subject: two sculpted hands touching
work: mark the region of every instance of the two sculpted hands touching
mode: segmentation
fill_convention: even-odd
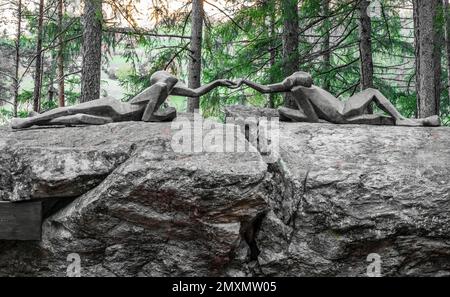
[[[176,111],[174,107],[165,107],[163,104],[170,95],[193,97],[199,97],[220,86],[235,89],[245,85],[262,93],[290,92],[297,105],[295,109],[283,107],[279,108],[279,115],[285,119],[297,122],[314,122],[325,121],[337,124],[385,124],[387,117],[390,124],[405,126],[440,126],[438,115],[422,119],[405,119],[397,110],[394,105],[377,90],[370,88],[354,95],[345,101],[341,101],[325,90],[313,84],[312,76],[308,72],[299,71],[292,74],[279,83],[264,85],[253,82],[246,79],[231,80],[227,79],[219,79],[195,89],[189,88],[176,77],[165,71],[157,71],[150,78],[150,86],[128,102],[122,102],[116,99],[108,97],[87,102],[72,106],[58,108],[27,118],[13,119],[11,125],[13,129],[20,129],[38,125],[98,125],[123,121],[142,121],[151,122],[172,121],[176,116]],[[388,115],[376,114],[367,114],[366,110],[370,104],[375,104]]]

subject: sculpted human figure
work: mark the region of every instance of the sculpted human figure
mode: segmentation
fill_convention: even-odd
[[[160,108],[169,95],[196,97],[202,96],[216,87],[221,86],[236,87],[232,81],[223,79],[217,80],[196,89],[189,89],[183,82],[179,81],[176,77],[165,71],[157,71],[150,78],[151,86],[136,96],[128,103],[109,97],[99,99],[79,104],[74,106],[57,108],[44,113],[27,118],[14,118],[10,126],[14,129],[18,129],[30,127],[34,125],[75,125],[79,124],[98,125],[114,122],[127,121],[144,121],[148,122],[171,121],[176,117],[176,111],[174,107]]]
[[[316,122],[323,120],[333,123],[340,124],[358,123],[371,124],[380,124],[385,116],[373,114],[365,114],[369,104],[374,103],[382,110],[386,112],[392,118],[395,125],[404,126],[440,126],[440,121],[438,116],[434,116],[421,119],[407,119],[402,116],[388,99],[378,90],[371,88],[367,89],[352,96],[346,101],[341,101],[325,90],[313,84],[311,75],[302,71],[296,72],[279,83],[268,85],[263,85],[246,80],[238,80],[237,85],[245,84],[254,89],[262,93],[291,92],[298,106],[298,110],[283,107],[279,109],[280,115],[293,121],[308,122]]]

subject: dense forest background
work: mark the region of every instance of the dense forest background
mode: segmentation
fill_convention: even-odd
[[[165,69],[183,79],[192,87],[220,78],[245,78],[261,83],[275,83],[298,70],[310,72],[316,84],[344,100],[356,92],[371,87],[379,89],[406,117],[423,117],[438,114],[445,125],[450,125],[450,37],[450,16],[448,0],[251,0],[244,1],[224,0],[23,0],[0,0],[0,124],[16,116],[26,117],[31,111],[42,112],[61,106],[65,106],[109,96],[126,101],[148,86],[150,75],[155,71]],[[192,111],[199,107],[205,116],[223,117],[223,106],[237,103],[258,106],[276,107],[282,105],[291,106],[292,102],[287,95],[263,95],[245,87],[234,90],[220,88],[200,98],[171,97],[169,103],[179,110]]]

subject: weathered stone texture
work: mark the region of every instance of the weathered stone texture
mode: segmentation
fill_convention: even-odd
[[[305,124],[283,123],[280,127],[280,161],[269,166],[273,175],[273,196],[269,199],[273,209],[263,222],[256,241],[261,250],[258,260],[261,273],[265,275],[364,275],[368,264],[365,260],[370,253],[378,253],[383,261],[382,270],[383,275],[450,275],[450,174],[450,128],[421,128],[331,125],[327,124]]]
[[[44,203],[54,197],[64,197],[80,195],[74,201],[45,220],[43,224],[42,242],[0,242],[0,275],[65,275],[68,264],[66,258],[69,253],[77,253],[81,256],[84,275],[220,275],[225,266],[233,257],[233,253],[240,244],[243,228],[267,209],[267,205],[260,189],[266,174],[266,165],[257,152],[221,154],[211,153],[175,153],[171,147],[172,132],[170,123],[157,123],[130,122],[98,126],[57,129],[35,129],[13,132],[6,130],[1,131],[2,146],[2,171],[1,182],[4,200],[44,199]]]
[[[61,200],[66,202],[50,211],[44,222],[41,242],[0,241],[0,275],[66,275],[68,253],[78,253],[82,261],[82,275],[129,276],[202,276],[221,275],[244,276],[260,275],[281,276],[365,276],[368,254],[377,253],[382,257],[382,275],[450,275],[450,128],[423,128],[297,123],[280,123],[280,160],[267,165],[257,152],[235,153],[175,153],[171,147],[171,123],[124,122],[99,126],[64,128],[34,129],[13,132],[6,128],[0,128],[0,199],[14,201],[32,199],[47,201]]]

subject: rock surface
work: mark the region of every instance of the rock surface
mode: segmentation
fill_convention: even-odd
[[[271,174],[268,200],[271,209],[261,222],[255,241],[260,251],[251,273],[256,275],[287,276],[303,275],[312,276],[365,276],[369,264],[367,256],[373,253],[380,255],[382,275],[450,275],[450,129],[446,127],[436,128],[387,127],[360,125],[344,125],[280,122],[280,157],[277,163],[269,164],[268,170]],[[248,108],[242,108],[244,116],[248,116]],[[239,112],[234,112],[234,116],[239,116]]]
[[[14,201],[31,199],[68,201],[50,212],[43,224],[42,240],[38,242],[0,241],[0,275],[66,275],[69,253],[78,253],[81,259],[82,275],[129,276],[303,276],[365,276],[368,267],[367,256],[373,253],[380,254],[382,275],[450,275],[450,128],[419,128],[295,123],[280,123],[280,160],[266,165],[258,153],[176,153],[170,146],[173,133],[170,123],[127,122],[87,127],[32,129],[14,132],[6,128],[0,128],[0,200]]]
[[[225,113],[226,117],[237,118],[241,117],[244,118],[248,118],[253,117],[257,118],[262,117],[270,118],[279,117],[279,113],[277,109],[267,108],[261,108],[250,106],[236,105],[233,105],[225,107]]]
[[[43,224],[42,240],[38,242],[14,242],[0,241],[0,275],[65,275],[68,264],[67,255],[77,252],[82,260],[82,275],[114,275],[119,276],[142,275],[152,276],[175,275],[220,275],[241,243],[242,235],[255,219],[268,208],[261,190],[262,181],[266,178],[267,167],[257,152],[239,153],[176,153],[171,149],[172,131],[170,123],[127,122],[99,126],[64,128],[34,129],[13,132],[3,129],[0,133],[2,157],[1,186],[4,200],[42,199],[44,203],[55,197],[71,197],[79,195],[75,200],[46,219]],[[216,133],[213,129],[204,133]]]
[[[312,124],[280,123],[280,151],[281,157],[277,163],[271,165],[273,192],[269,199],[272,210],[263,221],[256,241],[260,247],[261,253],[258,258],[260,273],[266,275],[364,275],[369,263],[365,260],[370,253],[378,253],[382,259],[382,275],[450,275],[450,128],[421,128]]]

